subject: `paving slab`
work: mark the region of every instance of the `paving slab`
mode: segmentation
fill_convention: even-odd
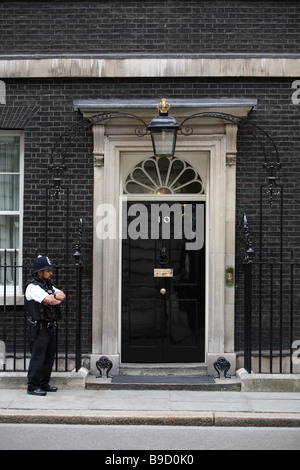
[[[193,392],[170,392],[171,398],[171,409],[175,411],[176,410],[210,411],[229,411],[250,412],[251,410],[245,397],[240,392],[216,392],[212,393],[206,392]]]
[[[99,391],[96,391],[89,409],[110,410],[132,410],[130,411],[139,410],[169,410],[169,392],[162,390],[151,390],[147,391],[139,390],[125,390],[121,391],[113,390],[103,390]]]
[[[182,410],[191,411],[231,411],[250,412],[249,406],[245,403],[229,403],[231,402],[223,403],[209,402],[204,403],[200,401],[198,402],[191,402],[186,401],[182,402],[173,402],[170,408],[174,411]]]
[[[294,413],[300,413],[300,393],[292,392],[294,393],[287,393],[281,392],[277,393],[257,392],[259,393],[251,392],[246,392],[245,396],[251,406],[251,409],[255,412],[271,412]]]
[[[0,408],[8,408],[12,401],[13,402],[16,398],[21,392],[20,391],[20,390],[0,390]]]
[[[24,389],[21,393],[19,393],[12,399],[7,407],[9,409],[45,410],[44,409],[52,410],[79,409],[83,410],[88,408],[94,393],[91,391],[59,391],[55,393],[49,393],[45,396],[38,396],[28,395]],[[0,397],[3,391],[4,390],[0,390]]]
[[[237,402],[241,402],[245,401],[244,395],[242,393],[238,392],[217,391],[213,392],[197,391],[170,391],[170,396],[172,401],[177,401],[181,400],[211,402],[219,403],[220,402],[227,402],[229,398],[232,401]]]
[[[110,424],[127,425],[125,424],[204,426],[289,426],[300,427],[300,393],[239,392],[223,392],[163,390],[59,390],[55,393],[49,393],[43,397],[38,397],[27,394],[26,390],[13,389],[9,390],[1,389],[0,394],[0,422],[95,424]]]

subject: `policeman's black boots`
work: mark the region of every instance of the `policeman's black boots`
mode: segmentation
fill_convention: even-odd
[[[48,383],[47,385],[40,387],[36,387],[28,384],[27,393],[31,395],[41,396],[45,396],[47,393],[48,392],[55,392],[59,389],[58,388],[54,386],[50,386]]]
[[[42,389],[43,390],[47,392],[55,392],[59,389],[58,388],[54,386],[50,386],[49,384],[46,385],[41,387]]]
[[[48,393],[39,387],[32,386],[28,385],[27,392],[28,394],[38,396],[44,396]]]

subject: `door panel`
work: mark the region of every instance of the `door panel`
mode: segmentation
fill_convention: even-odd
[[[171,213],[165,217],[161,216],[156,222],[160,226],[158,231],[151,226],[155,221],[151,216],[153,203],[145,202],[146,209],[144,213],[148,224],[144,225],[143,239],[129,237],[123,240],[122,257],[122,362],[204,362],[205,328],[205,245],[197,250],[186,250],[187,239],[183,236],[178,238],[178,230],[175,226],[175,217]],[[173,269],[173,277],[154,277],[154,269],[160,269],[161,276],[167,269]],[[195,226],[196,207],[199,203],[204,206],[204,202],[193,202],[193,222]],[[163,230],[163,223],[169,224],[170,233],[167,238]],[[182,208],[182,222],[184,219],[184,208],[186,203],[179,203]],[[128,226],[134,218],[128,217]],[[158,239],[153,239],[153,234],[158,235]],[[145,236],[145,226],[149,232]],[[185,235],[184,229],[181,234]],[[170,202],[169,206],[175,204]]]

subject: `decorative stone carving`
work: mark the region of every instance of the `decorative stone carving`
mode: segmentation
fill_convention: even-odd
[[[104,155],[99,154],[97,155],[98,156],[94,155],[94,166],[97,167],[103,167],[104,165]]]
[[[226,157],[226,166],[232,166],[236,165],[236,155],[228,154],[227,152]]]
[[[104,165],[104,129],[105,129],[104,125],[98,124],[93,126],[94,144],[94,152],[93,150],[94,158],[94,167],[103,167]]]
[[[226,166],[235,166],[236,164],[236,158],[237,150],[236,146],[237,130],[238,128],[236,124],[226,124]]]

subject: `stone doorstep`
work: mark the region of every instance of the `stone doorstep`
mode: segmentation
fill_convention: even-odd
[[[188,376],[187,379],[187,384],[165,383],[161,380],[151,384],[135,383],[112,383],[112,379],[108,378],[103,373],[103,378],[96,378],[96,375],[91,375],[88,369],[83,367],[77,372],[73,371],[69,372],[53,372],[51,382],[63,390],[81,390],[86,388],[95,389],[151,389],[173,389],[182,390],[186,389],[193,390],[205,390],[209,391],[218,390],[240,390],[244,392],[300,392],[300,374],[250,374],[243,368],[238,370],[236,376],[232,376],[231,379],[215,379],[213,383],[201,383],[197,384],[193,383],[188,384]],[[0,389],[26,389],[27,385],[27,372],[0,372]]]
[[[115,377],[115,382],[113,378],[108,378],[103,374],[102,379],[94,375],[88,375],[86,378],[86,388],[90,390],[103,390],[107,389],[114,390],[186,390],[209,391],[241,391],[241,384],[240,379],[233,377],[229,379],[215,379],[210,376],[176,376],[172,375],[168,376],[151,376],[147,375],[143,376],[139,375],[135,376],[132,375]]]
[[[180,376],[177,381],[173,375],[168,377],[160,376],[145,376],[144,383],[141,376],[128,376],[128,381],[125,376],[119,376],[124,380],[113,382],[112,378],[107,378],[104,372],[101,379],[95,375],[91,375],[87,369],[82,368],[77,372],[53,372],[51,376],[51,384],[55,385],[62,390],[102,389],[129,390],[156,390],[154,389],[185,390],[220,391],[241,391],[241,386],[240,379],[233,376],[231,379],[214,379],[210,377],[206,380],[205,376],[192,377],[186,376]],[[27,389],[27,372],[0,372],[0,389]]]
[[[73,371],[67,372],[53,372],[51,375],[51,383],[61,389],[68,390],[81,390],[85,388],[85,381],[89,371],[83,367],[77,372]],[[0,389],[27,389],[27,372],[0,372]]]
[[[253,373],[249,374],[244,368],[240,368],[242,369],[237,370],[237,378],[239,378],[241,382],[241,391],[244,392],[300,392],[300,374],[261,374]]]
[[[179,363],[166,363],[160,364],[152,363],[139,364],[131,363],[129,364],[121,364],[119,367],[119,374],[122,376],[203,376],[207,375],[207,365],[202,363],[185,364]]]

